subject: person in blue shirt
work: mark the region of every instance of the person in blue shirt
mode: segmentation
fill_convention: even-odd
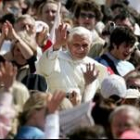
[[[50,138],[54,139],[59,138],[59,120],[57,108],[58,110],[61,103],[65,96],[65,93],[62,91],[55,91],[52,96],[50,93],[46,93],[33,90],[31,91],[30,92],[31,96],[24,105],[22,113],[19,116],[19,126],[17,134],[14,139],[52,139]]]
[[[37,91],[33,91],[31,94],[31,96],[27,101],[24,106],[23,109],[22,113],[19,116],[19,126],[20,124],[17,135],[16,134],[15,139],[40,139],[44,137],[44,129],[46,113],[47,99],[48,94],[46,94],[42,92]],[[43,114],[45,115],[42,115]]]
[[[96,58],[97,61],[106,66],[111,73],[111,74],[114,73],[121,76],[125,76],[127,74],[131,71],[135,69],[134,65],[131,63],[127,61],[130,57],[135,48],[134,45],[136,41],[136,37],[131,29],[126,26],[117,26],[113,31],[110,36],[110,45],[107,53],[104,54],[99,57]]]

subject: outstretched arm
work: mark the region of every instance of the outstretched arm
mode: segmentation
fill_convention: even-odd
[[[55,91],[51,99],[47,102],[47,106],[48,114],[46,118],[45,131],[45,139],[59,139],[59,116],[57,112],[56,112],[61,103],[65,96],[65,93],[62,91]]]
[[[5,24],[7,25],[8,29],[8,35],[11,40],[14,41],[19,48],[21,52],[25,59],[27,59],[32,58],[30,57],[34,55],[32,50],[31,49],[18,35],[15,31],[12,25],[10,25],[12,24],[7,21]]]
[[[86,70],[87,71],[83,72],[83,74],[85,81],[85,87],[84,92],[82,96],[82,101],[85,102],[91,100],[89,99],[94,97],[93,91],[94,92],[92,89],[93,87],[92,83],[96,80],[99,74],[99,71],[95,70],[95,64],[89,64],[91,63],[87,64],[86,65]]]
[[[54,45],[53,46],[53,50],[55,51],[60,49],[60,47],[61,47],[66,43],[67,37],[67,25],[63,24],[59,25],[59,26],[56,30],[55,35],[56,33],[56,40]]]

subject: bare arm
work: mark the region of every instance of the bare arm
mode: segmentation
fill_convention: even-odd
[[[62,91],[55,91],[52,97],[47,103],[47,106],[48,114],[46,118],[45,131],[45,139],[58,139],[59,137],[59,116],[56,112],[61,103],[65,96],[65,93]]]
[[[33,57],[33,52],[29,46],[21,39],[15,31],[11,24],[8,22],[6,22],[7,25],[9,30],[8,34],[12,41],[15,41],[15,44],[16,42],[21,52],[25,59],[27,59],[31,58],[32,55]]]
[[[82,97],[82,101],[84,102],[88,101],[88,97],[90,93],[91,94],[93,91],[92,90],[93,86],[92,88],[93,85],[92,84],[97,78],[99,74],[99,71],[96,71],[95,68],[95,64],[89,64],[91,63],[87,64],[86,65],[86,72],[83,72],[84,77],[85,81],[85,87],[84,92]]]

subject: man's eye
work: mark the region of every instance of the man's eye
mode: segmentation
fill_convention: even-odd
[[[78,44],[72,44],[76,47],[80,47],[80,45]]]
[[[26,27],[26,25],[21,26],[22,29],[25,29]]]

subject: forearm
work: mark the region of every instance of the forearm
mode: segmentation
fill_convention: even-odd
[[[56,42],[53,46],[53,51],[56,51],[60,49],[62,45],[61,43]]]
[[[17,35],[15,36],[14,37],[15,44],[16,42],[21,52],[25,59],[27,59],[32,58],[30,57],[34,55],[33,52],[27,44]]]
[[[91,101],[94,97],[95,94],[98,89],[99,86],[98,81],[94,81],[93,83],[86,85],[85,86],[82,97],[82,102],[86,102]]]

